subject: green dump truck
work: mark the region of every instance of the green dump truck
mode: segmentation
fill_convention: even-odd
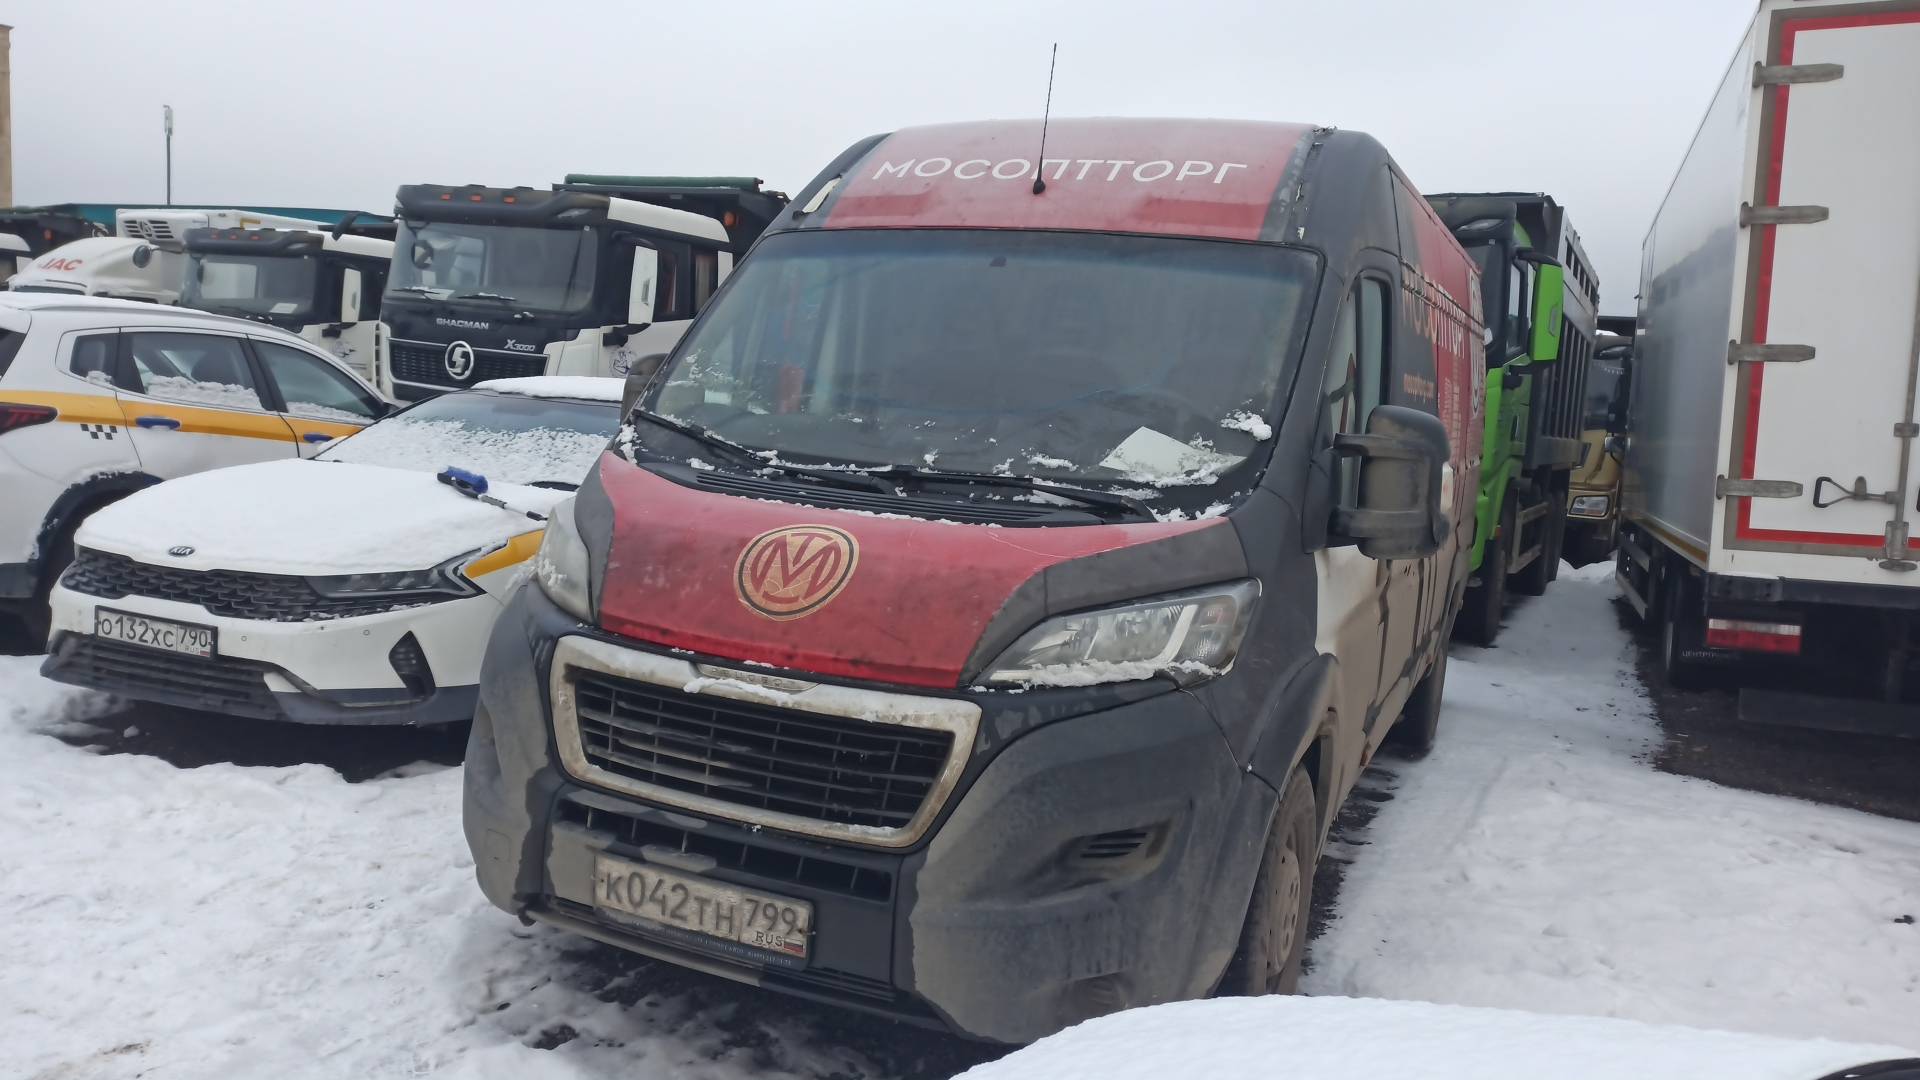
[[[1508,592],[1539,596],[1556,576],[1566,535],[1570,476],[1581,460],[1586,376],[1596,337],[1598,280],[1564,209],[1548,195],[1513,193],[1451,193],[1428,197],[1445,224],[1480,268],[1488,372],[1471,578],[1454,633],[1465,641],[1488,646],[1497,638]]]

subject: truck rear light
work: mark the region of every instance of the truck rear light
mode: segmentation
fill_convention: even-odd
[[[0,403],[0,434],[20,428],[35,426],[53,421],[58,417],[58,410],[50,406],[10,403]]]
[[[1708,618],[1704,644],[1713,648],[1782,654],[1799,654],[1801,650],[1802,630],[1799,624]]]

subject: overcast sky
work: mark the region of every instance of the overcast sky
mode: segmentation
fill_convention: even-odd
[[[178,202],[343,207],[390,212],[396,185],[421,182],[546,185],[574,172],[753,174],[791,193],[848,144],[863,135],[926,122],[1039,115],[1044,100],[1048,44],[1061,43],[1054,114],[1201,116],[1309,121],[1365,131],[1379,137],[1423,191],[1510,189],[1550,192],[1569,208],[1601,275],[1603,312],[1632,311],[1640,239],[1754,7],[1753,0],[1620,0],[1582,5],[1520,0],[1345,0],[1042,3],[1031,0],[848,0],[811,4],[617,2],[613,0],[214,3],[141,0],[0,0],[0,20],[11,24],[15,202],[158,202],[163,196],[162,102],[175,106],[174,193]]]

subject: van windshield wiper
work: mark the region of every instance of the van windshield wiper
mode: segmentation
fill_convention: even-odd
[[[826,485],[883,493],[888,490],[887,485],[866,471],[838,471],[809,468],[768,459],[748,448],[732,442],[703,427],[663,415],[641,407],[634,407],[630,414],[716,450],[740,464],[755,470],[772,469],[787,475],[807,478]]]
[[[945,483],[1019,489],[1077,503],[1092,510],[1105,511],[1109,517],[1118,512],[1149,521],[1158,520],[1151,508],[1139,499],[1115,492],[1060,484],[1021,476],[937,469],[908,465],[897,465],[879,469],[863,470],[866,476],[908,483]]]

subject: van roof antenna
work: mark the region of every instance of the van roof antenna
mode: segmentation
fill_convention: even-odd
[[[1041,174],[1045,161],[1044,153],[1048,123],[1050,119],[1051,96],[1057,59],[1058,46],[1056,41],[1052,46],[1050,61],[1048,85],[1045,108],[1043,112],[1043,123],[1038,156],[1035,165],[1035,175],[1032,192],[1036,196],[1042,194],[1046,189],[1046,184]]]

